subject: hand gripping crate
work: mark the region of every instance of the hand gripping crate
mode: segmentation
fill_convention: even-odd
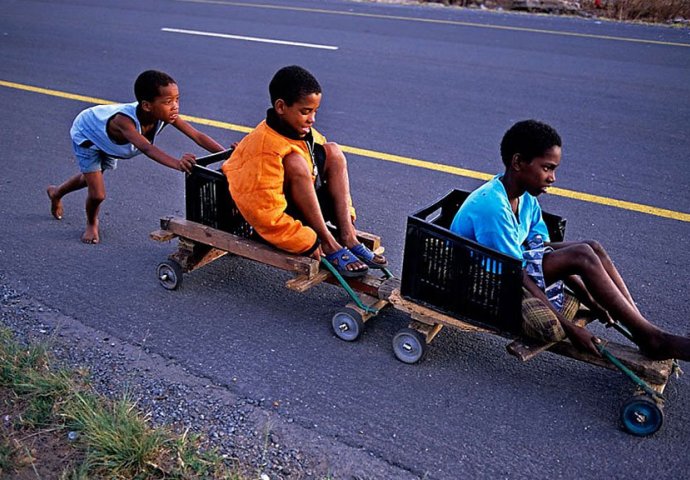
[[[448,229],[460,206],[470,193],[455,189],[432,205],[419,211],[408,217],[400,292],[404,298],[470,323],[495,330],[518,333],[522,290],[522,266],[520,261],[457,235]],[[545,212],[544,216],[552,241],[562,241],[565,230],[565,219]]]

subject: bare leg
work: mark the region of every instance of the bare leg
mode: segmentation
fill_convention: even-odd
[[[350,193],[349,178],[346,158],[339,146],[335,143],[329,142],[324,145],[326,153],[325,174],[326,183],[334,205],[335,221],[341,236],[341,240],[348,248],[352,248],[359,243],[356,235],[356,231],[350,213]],[[381,255],[375,254],[373,262],[382,264],[386,264],[386,259]]]
[[[590,246],[594,252],[599,258],[604,268],[607,272],[614,283],[618,288],[625,298],[627,298],[633,308],[639,312],[639,311],[625,282],[613,263],[607,252],[599,242],[594,240],[587,240],[583,242],[564,242],[549,244],[555,250],[567,246],[571,246],[580,243],[584,243]]]
[[[598,319],[603,323],[608,324],[612,324],[614,321],[606,310],[596,302],[582,280],[579,276],[573,275],[563,280],[566,284],[574,293],[576,298],[577,298],[592,311],[596,319]]]
[[[565,279],[572,275],[580,276],[594,300],[630,330],[635,341],[644,353],[652,358],[659,359],[675,358],[683,360],[690,360],[690,338],[670,334],[659,329],[642,316],[621,291],[619,287],[610,276],[599,257],[589,244],[581,243],[562,247],[544,256],[543,267],[546,280],[550,283],[559,279]]]
[[[98,215],[101,203],[105,200],[106,195],[103,175],[102,171],[83,174],[86,183],[88,187],[88,193],[85,206],[87,221],[86,228],[81,238],[82,242],[90,244],[96,244],[100,242],[99,233],[99,224]]]
[[[49,196],[51,203],[51,213],[56,219],[61,220],[63,215],[63,208],[61,200],[63,196],[69,193],[83,188],[87,186],[87,184],[83,174],[80,173],[70,178],[58,186],[50,185],[47,188],[47,195]]]
[[[318,200],[309,168],[305,159],[295,153],[286,156],[283,161],[285,171],[284,190],[288,199],[300,212],[306,224],[313,228],[321,242],[322,251],[326,254],[334,253],[342,248],[333,236],[326,225]],[[363,262],[357,261],[348,265],[348,270],[353,271],[365,270],[366,266]]]

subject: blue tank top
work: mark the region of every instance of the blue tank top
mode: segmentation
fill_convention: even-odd
[[[132,143],[120,144],[115,144],[108,135],[107,130],[108,121],[116,114],[122,114],[132,119],[138,132],[141,133],[141,125],[136,114],[137,102],[124,104],[100,105],[83,110],[75,119],[70,131],[71,137],[76,144],[81,145],[86,141],[90,141],[94,145],[88,148],[95,148],[114,158],[123,159],[131,158],[141,153]],[[166,126],[164,122],[158,121],[154,130],[154,137]]]

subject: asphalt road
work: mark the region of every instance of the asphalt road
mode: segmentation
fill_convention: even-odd
[[[102,245],[84,246],[77,240],[83,228],[83,192],[65,198],[65,219],[58,223],[50,217],[44,188],[77,172],[67,132],[75,115],[91,103],[64,97],[60,91],[115,101],[132,101],[131,83],[139,72],[152,67],[168,71],[180,84],[183,114],[245,126],[258,124],[268,105],[267,83],[277,68],[298,62],[317,74],[325,92],[316,127],[340,144],[492,174],[501,170],[497,146],[504,131],[516,120],[535,117],[556,125],[564,140],[564,157],[557,184],[564,189],[605,197],[602,205],[555,194],[543,199],[544,208],[567,217],[569,239],[597,238],[608,247],[644,313],[670,331],[688,335],[690,173],[687,156],[690,146],[690,30],[651,26],[635,26],[590,20],[326,0],[315,2],[293,0],[237,3],[218,1],[3,1],[0,5],[0,80],[56,90],[51,95],[0,85],[0,219],[0,270],[19,290],[91,327],[148,348],[245,397],[264,400],[284,418],[397,466],[402,474],[434,479],[475,478],[685,478],[688,466],[690,383],[687,376],[670,383],[664,428],[651,439],[637,439],[618,429],[618,408],[632,391],[631,383],[619,374],[548,354],[523,365],[506,355],[502,339],[443,330],[420,365],[403,365],[391,355],[390,339],[409,319],[391,310],[372,321],[358,343],[343,343],[330,332],[330,315],[348,300],[336,287],[322,286],[300,295],[283,288],[287,274],[237,258],[221,260],[187,276],[179,292],[161,289],[153,271],[175,247],[147,239],[161,216],[184,214],[183,176],[140,157],[123,163],[107,177],[108,196],[101,213]],[[351,180],[362,228],[382,235],[394,273],[400,273],[406,215],[454,188],[472,189],[482,182],[464,176],[350,154]],[[166,32],[164,27],[337,46],[331,50]],[[162,134],[159,144],[170,152],[200,151],[172,128]],[[230,129],[199,126],[225,145],[242,136]],[[651,214],[609,205],[616,199],[649,206]]]

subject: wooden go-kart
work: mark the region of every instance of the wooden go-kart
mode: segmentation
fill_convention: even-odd
[[[394,307],[409,314],[413,321],[394,336],[393,349],[395,355],[401,362],[414,363],[421,359],[430,343],[445,325],[464,331],[490,333],[512,340],[507,346],[507,351],[522,361],[527,361],[546,351],[566,356],[595,365],[619,370],[632,380],[637,388],[635,394],[625,402],[620,411],[620,420],[626,431],[639,436],[651,435],[659,429],[663,421],[663,392],[672,374],[680,371],[675,361],[653,361],[642,355],[636,348],[613,342],[608,342],[599,346],[601,356],[580,350],[567,340],[555,343],[539,344],[522,339],[519,331],[521,315],[522,287],[522,266],[520,261],[456,235],[449,230],[452,219],[469,192],[454,190],[432,205],[408,217],[401,285],[399,289],[389,282],[380,288],[380,296],[392,303]],[[565,219],[545,212],[544,218],[553,241],[562,241],[565,233]],[[595,319],[586,308],[581,307],[573,320],[582,327]],[[630,334],[621,324],[615,324],[615,328],[630,339]]]
[[[301,293],[323,281],[341,285],[352,299],[346,307],[335,313],[331,322],[334,333],[344,341],[355,341],[361,334],[366,323],[389,304],[411,316],[411,322],[393,337],[393,353],[400,361],[411,364],[419,361],[436,335],[446,326],[469,332],[487,332],[510,340],[506,350],[524,362],[546,351],[566,356],[592,364],[621,371],[635,383],[637,391],[621,408],[620,417],[623,427],[633,435],[646,436],[655,433],[663,423],[663,392],[672,374],[679,371],[675,361],[651,361],[629,346],[612,342],[600,346],[601,357],[579,350],[566,340],[548,344],[536,344],[521,338],[519,332],[522,293],[521,262],[453,234],[447,229],[468,192],[454,190],[434,204],[408,217],[402,278],[396,279],[387,271],[372,271],[365,277],[345,280],[326,262],[282,252],[263,242],[240,214],[230,196],[226,179],[222,173],[206,167],[230,157],[232,150],[200,158],[185,183],[186,218],[165,217],[160,220],[161,228],[151,233],[151,238],[157,241],[179,240],[178,249],[157,266],[157,278],[164,288],[174,290],[180,286],[184,275],[228,254],[246,258],[295,273],[285,286]],[[553,241],[562,241],[565,231],[565,219],[545,212],[544,217]],[[358,232],[359,240],[373,250],[382,250],[380,237],[364,232]],[[594,320],[587,309],[582,308],[576,316],[576,323],[583,326]],[[630,335],[621,325],[615,325],[624,335]]]
[[[346,280],[327,262],[291,254],[281,251],[263,242],[241,215],[231,198],[224,174],[207,166],[228,159],[233,151],[229,150],[197,159],[197,163],[185,181],[186,218],[166,217],[160,219],[160,229],[150,233],[151,239],[162,242],[179,238],[178,249],[157,266],[157,277],[161,285],[168,290],[174,290],[180,287],[184,275],[228,254],[246,258],[294,273],[294,277],[287,281],[285,286],[300,293],[323,282],[342,285],[352,300],[332,317],[332,327],[338,337],[347,341],[354,341],[361,335],[365,323],[390,302],[377,296],[379,288],[384,281],[392,276],[388,270],[370,270],[367,276]],[[366,232],[357,231],[358,239],[373,251],[383,252],[380,237]]]

